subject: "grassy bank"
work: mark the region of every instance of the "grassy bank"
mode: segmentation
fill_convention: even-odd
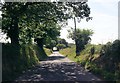
[[[70,59],[76,62],[81,63],[84,68],[92,72],[96,75],[97,75],[103,79],[108,80],[119,80],[120,78],[120,73],[119,68],[120,70],[119,63],[120,65],[120,60],[117,61],[116,58],[118,59],[120,57],[118,56],[117,55],[115,59],[114,57],[116,52],[118,52],[117,50],[114,54],[113,50],[112,52],[110,52],[111,48],[110,47],[108,50],[108,45],[87,45],[85,49],[80,53],[80,55],[75,58],[75,45],[73,45],[69,47],[62,50],[60,50],[60,53],[66,56]],[[95,52],[92,56],[91,54],[91,51],[90,51],[93,46],[95,47]],[[106,50],[105,51],[104,55],[100,55],[102,54],[100,53],[102,49]],[[114,62],[110,60],[111,58],[115,61]],[[115,64],[111,65],[116,62],[118,64],[114,65]],[[117,47],[112,50],[117,49],[118,49],[118,47]],[[111,44],[111,47],[112,47],[113,44]],[[106,48],[103,48],[104,46]]]
[[[98,54],[102,46],[103,45],[87,45],[85,49],[81,52],[79,56],[75,58],[75,45],[73,45],[69,47],[64,49],[60,50],[60,53],[66,56],[70,59],[76,62],[83,62],[89,59],[87,58],[90,58],[90,49],[94,46],[96,50],[93,56],[94,56],[94,59],[100,56],[98,55],[100,54]]]
[[[44,48],[45,52],[47,55],[47,56],[53,53],[52,52],[50,49],[46,48]]]
[[[30,68],[35,65],[41,60],[45,59],[48,56],[46,55],[50,53],[48,49],[45,49],[45,51],[37,46],[38,45],[22,45],[20,46],[8,44],[2,44],[2,80],[5,81],[11,81],[13,80],[18,76],[24,71],[28,69],[29,68]]]

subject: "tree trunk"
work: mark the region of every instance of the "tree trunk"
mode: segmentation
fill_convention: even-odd
[[[43,48],[43,42],[44,38],[37,38],[33,41],[37,42],[37,43],[40,48]]]
[[[75,40],[76,50],[76,54],[75,59],[77,55],[78,57],[79,53],[79,43],[77,39],[76,38],[76,20],[74,16],[74,20],[75,30],[74,36],[75,34]]]
[[[75,40],[76,50],[76,56],[75,57],[79,55],[80,53],[80,49],[78,40]]]
[[[12,18],[12,19],[9,35],[10,33],[11,44],[19,44],[19,31],[18,24],[19,18],[17,17],[16,17]]]

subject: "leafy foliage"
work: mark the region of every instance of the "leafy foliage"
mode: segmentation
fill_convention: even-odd
[[[46,48],[53,49],[53,47],[55,47],[57,42],[55,41],[57,40],[50,40],[50,39],[46,41]]]
[[[57,44],[56,46],[59,50],[64,48],[67,47],[63,44]]]
[[[19,36],[19,30],[18,25],[20,16],[23,15],[24,10],[25,8],[24,9],[24,4],[17,3],[13,3],[9,2],[11,3],[5,3],[2,8],[2,14],[3,12],[2,17],[2,31],[8,34],[6,35],[11,38],[11,42],[17,44],[19,43],[19,38],[18,40]]]
[[[67,2],[65,3],[61,2],[55,3],[57,2],[50,3],[52,2],[38,2],[40,3],[33,2],[35,3],[30,2],[26,2],[22,3],[22,2],[17,3],[11,2],[7,2],[3,5],[2,9],[3,15],[2,13],[3,20],[2,18],[3,26],[3,32],[7,33],[7,36],[10,37],[11,41],[11,43],[15,43],[18,44],[20,40],[22,44],[23,43],[31,43],[31,38],[42,38],[46,37],[46,35],[50,37],[54,38],[54,37],[59,35],[59,29],[56,29],[56,24],[59,22],[64,21],[70,18],[74,15],[77,17],[83,18],[85,17],[89,17],[90,11],[90,9],[86,3],[80,2],[73,3],[71,2]],[[51,31],[52,29],[53,31]],[[51,33],[52,32],[52,36]]]
[[[64,44],[64,47],[68,47],[68,43],[65,39],[59,38],[57,40],[57,44]]]
[[[58,37],[59,38],[52,40],[53,39],[49,40],[51,39],[47,39],[46,46],[47,48],[52,49],[54,48],[52,47],[57,47],[59,50],[63,48],[68,47],[68,44],[65,39],[60,38]]]
[[[72,30],[68,30],[69,34],[68,38],[73,38],[71,39],[76,40],[76,54],[77,52],[79,56],[80,51],[82,51],[85,47],[85,45],[89,43],[91,39],[90,37],[93,33],[93,31],[88,29],[89,30],[82,29],[84,30],[78,29],[77,29],[75,33],[75,30],[71,29]]]
[[[111,72],[115,72],[115,70],[119,69],[120,58],[119,54],[120,56],[120,51],[119,53],[120,47],[120,40],[116,40],[112,43],[107,43],[106,46],[105,44],[101,50],[103,52],[100,52],[101,57],[99,57],[101,58],[97,60],[98,64],[100,63],[98,62],[104,62],[104,65],[102,67],[106,70]],[[100,65],[102,65],[101,63]]]

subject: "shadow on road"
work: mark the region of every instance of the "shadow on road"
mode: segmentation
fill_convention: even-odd
[[[72,62],[64,62],[62,63],[42,63],[29,70],[16,80],[19,81],[100,81],[100,79],[99,79],[93,75],[89,72],[85,71],[81,66],[82,65]]]
[[[66,57],[60,56],[49,56],[47,60],[57,60],[64,59]]]

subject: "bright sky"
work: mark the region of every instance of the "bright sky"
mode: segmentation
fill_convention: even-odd
[[[91,43],[97,44],[101,44],[106,43],[109,41],[113,41],[118,38],[118,1],[120,1],[120,0],[89,0],[88,3],[88,4],[91,9],[91,15],[89,16],[93,17],[93,19],[87,22],[86,22],[84,18],[80,23],[77,23],[77,27],[81,28],[84,29],[82,28],[88,29],[92,29],[94,32],[93,36],[91,37],[92,39]],[[65,38],[68,42],[74,42],[70,39],[67,39],[67,29],[71,29],[68,27],[73,27],[74,29],[74,22],[73,20],[69,20],[68,22],[68,26],[67,27],[69,28],[63,28],[63,30],[61,32],[61,38]]]

